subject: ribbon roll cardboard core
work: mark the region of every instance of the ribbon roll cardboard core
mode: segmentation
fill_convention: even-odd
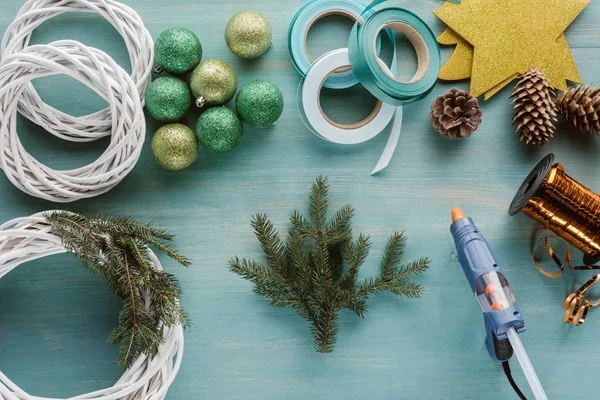
[[[411,81],[403,81],[392,75],[388,68],[382,68],[383,71],[392,79],[399,83],[406,84],[412,84],[417,82],[424,78],[427,74],[430,62],[430,55],[428,47],[423,36],[412,26],[406,23],[398,21],[392,21],[380,27],[374,39],[375,41],[379,38],[381,31],[389,29],[403,33],[411,43],[415,49],[417,56],[417,70]],[[380,66],[386,64],[375,54],[374,54]],[[389,36],[393,41],[393,34]]]
[[[381,110],[383,103],[378,99],[374,108],[370,114],[365,118],[363,120],[348,124],[341,123],[333,120],[328,116],[324,112],[321,105],[321,92],[328,77],[334,73],[339,71],[339,69],[336,69],[323,78],[318,90],[317,101],[320,112],[324,119],[332,125],[341,129],[351,130],[363,127],[371,123]],[[351,67],[349,65],[341,68],[347,68],[348,71]]]
[[[346,18],[356,23],[357,21],[360,26],[360,20],[353,14],[344,10],[338,9],[331,9],[323,12],[314,17],[308,24],[304,36],[304,40],[305,50],[307,55],[311,62],[314,62],[315,60],[310,53],[308,46],[308,36],[309,32],[316,23],[325,18],[334,16],[338,16]],[[351,65],[338,68],[334,73],[338,73],[347,72],[351,70]]]
[[[302,85],[302,98],[300,102],[304,109],[304,113],[311,129],[321,137],[329,141],[342,144],[355,144],[367,141],[383,131],[393,118],[396,108],[391,105],[378,101],[371,114],[361,121],[349,124],[345,124],[333,121],[323,111],[320,98],[322,89],[326,80],[340,67],[347,67],[350,63],[348,56],[348,49],[339,49],[330,52],[316,60],[306,77]]]

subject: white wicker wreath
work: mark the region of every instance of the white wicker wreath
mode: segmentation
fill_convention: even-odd
[[[66,12],[90,12],[97,13],[108,21],[124,39],[129,55],[132,71],[131,76],[137,87],[143,105],[145,92],[151,80],[151,74],[154,61],[154,47],[152,38],[139,15],[131,8],[121,3],[111,0],[29,0],[21,8],[16,18],[5,31],[0,47],[0,58],[3,59],[20,52],[28,47],[34,29],[49,19]],[[31,83],[25,86],[19,105],[19,112],[51,133],[63,139],[79,142],[91,141],[110,135],[113,127],[110,107],[90,115],[78,117],[71,116],[44,103]]]
[[[179,324],[165,331],[164,343],[160,345],[156,354],[152,356],[146,355],[139,357],[125,372],[116,384],[112,387],[73,397],[73,399],[132,400],[163,400],[180,367],[184,348],[183,328]],[[10,221],[0,226],[0,278],[25,262],[56,254],[63,253],[67,251],[61,244],[61,240],[51,232],[51,229],[44,217],[44,213],[39,213],[29,217],[21,218]],[[0,371],[0,399],[7,400],[59,400],[30,395],[21,389]],[[154,253],[150,250],[149,254],[156,269],[162,270],[161,264]]]
[[[136,87],[130,76],[109,56],[103,52],[74,41],[60,41],[45,45],[36,45],[25,48],[19,53],[6,57],[0,65],[0,166],[13,184],[25,193],[55,202],[65,203],[96,196],[108,191],[118,184],[133,168],[138,160],[144,143],[146,130],[143,110]],[[19,99],[33,78],[65,74],[83,83],[95,91],[108,102],[111,116],[111,141],[105,152],[95,161],[88,165],[77,169],[60,171],[47,167],[29,154],[21,144],[17,131],[17,115]],[[44,117],[53,120],[52,114]]]

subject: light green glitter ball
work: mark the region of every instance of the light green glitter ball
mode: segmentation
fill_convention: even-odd
[[[155,159],[159,165],[169,170],[181,170],[187,167],[193,163],[197,157],[199,148],[197,138],[192,129],[185,125],[176,123],[166,125],[157,130],[152,139],[152,152]]]
[[[192,94],[187,84],[183,80],[173,77],[166,76],[164,77],[159,77],[150,84],[146,92],[145,97],[146,108],[150,115],[156,120],[162,122],[173,122],[178,121],[187,115],[190,110],[192,102]]]
[[[230,151],[237,147],[241,141],[243,130],[243,126],[240,120],[234,111],[226,107],[217,107],[206,110],[200,117],[197,124],[197,132],[200,143],[207,150],[213,153],[225,153]]]
[[[155,43],[155,57],[158,65],[168,72],[175,74],[186,74],[192,71],[201,61],[203,52],[201,44],[197,36],[191,31],[182,27],[173,27],[162,32],[157,39]]]
[[[237,90],[237,77],[233,68],[223,61],[217,60],[206,60],[196,67],[193,72],[190,79],[190,84],[197,106],[201,107],[206,106],[212,107],[226,104],[234,97]]]
[[[251,126],[259,128],[271,126],[279,119],[283,111],[284,105],[284,101],[282,93],[278,87],[269,81],[258,79],[249,83],[242,88],[236,98],[236,107],[241,119]]]
[[[272,32],[271,27],[267,19],[259,13],[252,11],[243,11],[234,15],[229,21],[225,30],[225,39],[228,46],[232,52],[240,57],[247,59],[252,59],[260,57],[267,52],[271,45],[272,39]]]

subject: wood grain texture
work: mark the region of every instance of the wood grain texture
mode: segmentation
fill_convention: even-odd
[[[562,324],[562,300],[569,291],[589,277],[590,273],[567,273],[565,278],[552,281],[537,273],[531,263],[527,240],[534,224],[523,216],[508,218],[507,207],[517,187],[536,162],[549,152],[554,152],[571,176],[600,192],[599,137],[582,135],[562,125],[555,140],[542,149],[526,149],[512,133],[508,87],[484,104],[483,124],[472,137],[459,143],[441,139],[432,131],[428,117],[432,100],[452,86],[440,83],[426,100],[408,107],[399,147],[389,168],[376,177],[368,176],[386,143],[385,134],[363,145],[344,147],[323,142],[306,129],[298,116],[296,96],[299,78],[288,59],[286,47],[287,24],[304,1],[256,0],[247,3],[234,0],[125,0],[141,14],[153,36],[174,25],[186,26],[199,34],[206,58],[220,58],[234,65],[241,85],[258,77],[270,79],[282,89],[287,105],[281,120],[273,129],[247,129],[241,146],[230,154],[215,156],[202,151],[196,163],[186,171],[173,173],[161,169],[152,158],[149,139],[158,126],[149,122],[147,143],[138,166],[124,182],[107,195],[73,204],[71,210],[99,212],[151,220],[177,234],[177,247],[195,262],[189,270],[167,262],[166,269],[181,278],[185,292],[182,301],[196,324],[186,332],[186,348],[182,369],[167,399],[188,399],[511,399],[516,398],[497,363],[491,361],[485,349],[482,316],[458,264],[450,257],[453,245],[449,230],[450,208],[458,204],[474,218],[494,248],[512,285],[529,330],[521,337],[550,399],[596,398],[598,385],[594,367],[600,360],[596,345],[600,316],[593,311],[582,329]],[[267,212],[282,231],[287,225],[287,215],[294,207],[305,209],[307,192],[316,175],[330,176],[332,206],[351,202],[356,208],[355,231],[374,235],[373,254],[364,269],[364,277],[375,272],[387,236],[398,228],[408,234],[407,260],[426,254],[434,259],[431,271],[419,278],[428,291],[422,300],[409,300],[386,295],[372,299],[365,321],[344,312],[336,352],[323,356],[312,351],[309,327],[291,310],[275,309],[251,292],[251,285],[228,271],[227,260],[234,255],[260,258],[261,252],[248,223],[253,212]],[[116,322],[119,304],[100,279],[83,270],[72,256],[62,255],[26,264],[0,280],[0,370],[31,394],[64,398],[110,385],[123,373],[116,365],[117,349],[105,339]],[[36,43],[71,37],[105,50],[128,68],[127,52],[113,27],[93,15],[65,15],[41,26],[36,33]],[[222,36],[228,17],[248,7],[265,14],[273,26],[274,46],[266,56],[250,63],[229,53]],[[89,162],[100,154],[107,142],[81,145],[59,141],[30,123],[20,121],[21,139],[32,154],[52,167],[69,168]],[[584,82],[595,82],[600,64],[600,2],[592,2],[566,34]],[[36,81],[44,100],[70,113],[81,114],[99,109],[104,104],[92,92],[64,77]],[[18,192],[2,174],[0,178],[0,221],[56,207]],[[335,19],[316,26],[309,39],[316,54],[342,45],[350,24]],[[328,92],[328,110],[336,117],[368,111],[372,104],[359,89],[339,94]],[[445,28],[431,13],[442,2],[426,0],[409,5],[439,33]],[[15,16],[22,2],[4,0],[0,9],[0,28],[4,29]],[[513,371],[520,386],[530,396],[525,379],[514,361]],[[414,54],[403,48],[403,65],[414,70]],[[444,48],[445,60],[452,50]]]

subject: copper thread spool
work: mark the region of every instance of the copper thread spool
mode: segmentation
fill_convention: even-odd
[[[565,173],[564,169],[560,163],[554,164],[554,154],[548,154],[529,174],[519,189],[510,206],[509,215],[514,215],[521,211],[538,222],[545,228],[553,232],[584,253],[584,264],[592,265],[600,261],[600,197],[589,189],[576,181]]]
[[[567,251],[567,263],[572,270],[599,269],[599,266],[594,266],[600,259],[600,197],[589,189],[576,181],[565,173],[563,166],[559,163],[554,164],[554,154],[549,154],[532,170],[519,189],[512,202],[509,211],[509,215],[514,215],[521,211],[541,224],[543,228],[553,232],[584,253],[583,261],[586,266],[570,266],[570,251]],[[565,311],[564,321],[580,327],[586,319],[589,310],[600,305],[600,299],[592,304],[584,295],[593,285],[600,281],[600,273],[590,279],[579,289],[567,297],[563,304]],[[532,251],[535,266],[540,272],[549,277],[556,278],[562,275],[564,267],[550,246],[547,234],[545,240],[548,252],[559,267],[560,273],[548,273],[539,266]]]

